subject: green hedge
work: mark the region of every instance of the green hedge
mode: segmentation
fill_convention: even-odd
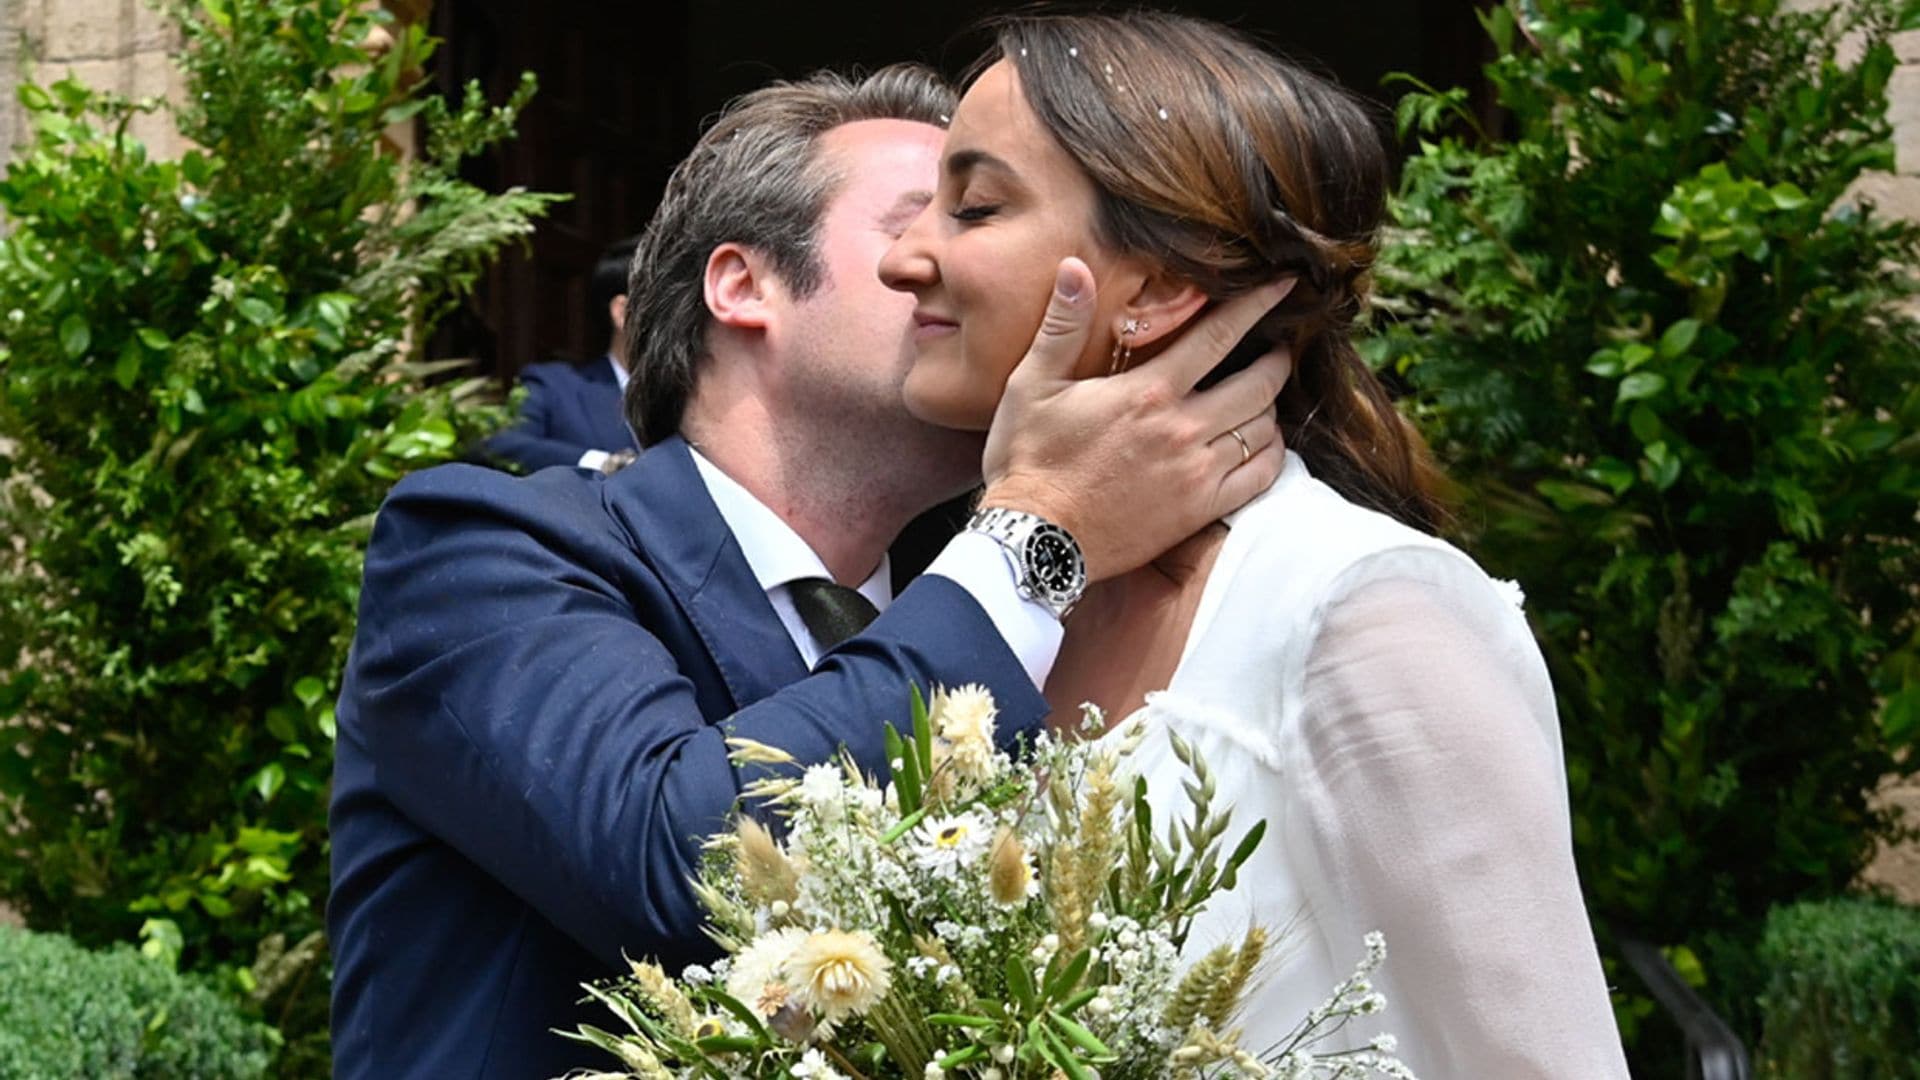
[[[1761,1076],[1799,1080],[1895,1080],[1920,1077],[1920,910],[1863,900],[1838,900],[1794,905],[1776,910],[1768,919],[1760,959],[1771,974],[1761,999],[1764,1036],[1757,1062]]]
[[[0,1080],[41,1080],[185,1077],[207,1080],[266,1076],[275,1047],[272,1030],[242,1015],[237,1006],[198,980],[180,974],[124,945],[104,952],[87,951],[67,937],[0,927]]]

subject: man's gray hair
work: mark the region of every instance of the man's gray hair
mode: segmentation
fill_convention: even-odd
[[[952,88],[933,70],[917,64],[895,64],[864,78],[823,71],[800,81],[776,83],[736,99],[720,115],[670,177],[659,206],[641,238],[630,271],[623,348],[631,375],[624,402],[627,418],[643,447],[677,433],[706,351],[711,317],[704,298],[705,267],[713,249],[731,241],[765,255],[789,290],[804,299],[824,284],[825,272],[817,253],[817,234],[827,206],[843,178],[817,161],[819,137],[841,124],[874,119],[900,119],[945,127],[956,103]]]

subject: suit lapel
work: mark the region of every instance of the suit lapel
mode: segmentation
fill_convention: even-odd
[[[726,683],[736,709],[750,705],[809,673],[699,476],[686,443],[676,436],[648,449],[638,460],[605,483],[604,497],[610,514],[620,522],[634,547],[654,569],[697,632]]]

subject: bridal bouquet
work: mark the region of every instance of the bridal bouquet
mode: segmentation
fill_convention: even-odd
[[[634,962],[629,976],[585,989],[618,1019],[618,1032],[585,1025],[566,1036],[604,1049],[624,1067],[594,1077],[938,1080],[952,1073],[992,1080],[1163,1077],[1409,1077],[1386,1036],[1359,1050],[1317,1053],[1315,1047],[1349,1019],[1384,1007],[1367,978],[1385,956],[1379,934],[1369,935],[1358,968],[1274,1050],[1263,1055],[1241,1044],[1235,1014],[1272,944],[1263,928],[1186,964],[1180,954],[1194,916],[1213,893],[1229,887],[1264,831],[1257,825],[1231,853],[1222,850],[1229,817],[1213,810],[1214,785],[1204,761],[1175,736],[1174,751],[1189,771],[1187,820],[1156,824],[1141,781],[1127,779],[1127,759],[1145,736],[1140,720],[1106,738],[1064,741],[1045,734],[1019,761],[994,748],[995,705],[987,690],[967,687],[914,700],[910,733],[886,729],[893,783],[882,787],[847,761],[803,770],[778,749],[740,739],[731,743],[736,764],[772,767],[745,794],[772,812],[784,836],[743,813],[734,831],[711,839],[698,888],[724,959],[671,976],[653,963]],[[1088,732],[1104,724],[1089,706]]]

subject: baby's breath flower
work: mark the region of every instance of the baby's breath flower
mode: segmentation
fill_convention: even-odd
[[[809,1048],[798,1062],[788,1068],[791,1075],[802,1080],[844,1080],[843,1074],[833,1067],[822,1052],[817,1048]]]
[[[818,764],[806,769],[796,795],[797,799],[812,811],[822,822],[835,823],[844,817],[847,798],[841,770],[832,765]]]

